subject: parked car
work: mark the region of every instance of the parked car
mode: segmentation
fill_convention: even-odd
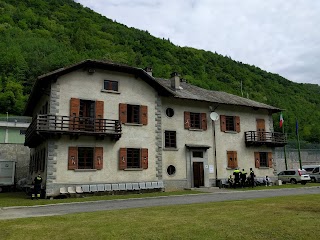
[[[316,182],[320,182],[320,166],[319,166],[317,167],[316,167],[310,175],[311,181]]]
[[[278,180],[281,180],[283,184],[290,183],[295,184],[300,183],[304,185],[305,184],[309,181],[311,180],[310,175],[303,169],[289,169],[291,170],[287,170],[281,171],[278,175]]]
[[[310,176],[312,182],[319,182],[320,180],[320,165],[307,165],[303,166],[303,169],[307,171],[307,172]]]

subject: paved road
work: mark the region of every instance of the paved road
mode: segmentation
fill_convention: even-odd
[[[75,213],[100,211],[121,209],[149,207],[156,206],[163,206],[185,204],[214,202],[240,200],[272,197],[279,196],[285,196],[309,194],[320,194],[320,187],[306,187],[306,188],[266,190],[238,191],[217,191],[209,193],[192,195],[170,196],[148,198],[134,199],[108,200],[89,202],[58,204],[47,205],[43,206],[21,207],[5,207],[0,209],[0,220],[32,217],[47,216],[61,215]]]

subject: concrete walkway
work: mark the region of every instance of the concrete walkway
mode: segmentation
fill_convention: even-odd
[[[73,213],[101,211],[134,208],[138,208],[160,206],[165,206],[185,204],[205,203],[212,202],[228,201],[252,199],[263,198],[267,198],[279,196],[286,196],[310,194],[320,194],[320,187],[303,187],[305,188],[281,189],[251,190],[252,191],[238,191],[214,188],[204,189],[200,189],[201,191],[206,190],[208,193],[186,195],[154,197],[134,199],[107,200],[86,202],[55,204],[38,206],[24,207],[5,207],[0,209],[0,220],[32,217],[49,216],[69,214]]]

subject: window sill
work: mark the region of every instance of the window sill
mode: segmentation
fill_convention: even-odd
[[[269,169],[269,167],[259,167],[259,169]]]
[[[127,169],[122,169],[125,171],[143,171],[143,168],[125,168]]]
[[[192,128],[189,128],[189,131],[201,131],[201,132],[205,130],[202,129]]]
[[[74,169],[75,172],[93,172],[97,171],[97,169]]]
[[[223,131],[226,133],[237,134],[237,132],[235,131]]]
[[[238,167],[234,168],[231,168],[227,167],[226,170],[234,170]]]
[[[163,148],[163,151],[177,151],[180,149],[176,148]]]
[[[124,125],[131,126],[143,126],[143,124],[137,123],[123,123]]]
[[[120,92],[118,91],[109,90],[101,89],[101,92],[108,93],[116,94],[120,94]]]

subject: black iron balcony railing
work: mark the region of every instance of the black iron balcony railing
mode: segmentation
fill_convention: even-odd
[[[43,115],[37,115],[32,121],[29,127],[26,132],[25,145],[27,146],[36,145],[38,141],[42,139],[47,136],[55,135],[59,135],[63,134],[75,136],[84,135],[91,135],[99,137],[110,135],[117,140],[121,137],[121,125],[119,120],[103,119],[84,117],[65,116],[51,115],[45,114]]]
[[[285,134],[284,133],[274,132],[268,132],[252,131],[249,131],[245,132],[245,140],[246,146],[259,146],[264,145],[272,147],[281,147],[286,145],[287,143],[287,138]]]

